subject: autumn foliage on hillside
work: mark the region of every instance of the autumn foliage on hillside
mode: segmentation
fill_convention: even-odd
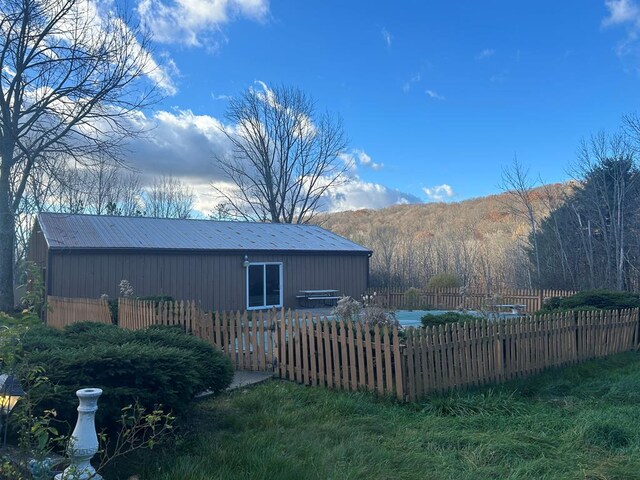
[[[526,221],[514,212],[514,199],[507,193],[452,203],[437,203],[398,205],[378,210],[348,211],[322,215],[315,222],[374,251],[371,261],[371,282],[373,286],[424,287],[436,273],[455,273],[463,285],[494,288],[507,287],[531,287],[533,282],[530,261],[526,253],[530,229]],[[530,191],[534,209],[540,220],[548,215],[572,190],[571,184],[552,184]]]

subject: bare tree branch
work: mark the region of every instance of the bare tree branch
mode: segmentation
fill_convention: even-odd
[[[81,163],[96,152],[117,162],[126,139],[141,132],[131,118],[139,110],[157,99],[154,86],[137,89],[137,80],[150,74],[154,65],[150,57],[148,38],[127,18],[113,11],[98,12],[96,4],[82,0],[0,0],[0,142],[0,311],[13,307],[14,230],[15,217],[32,177],[42,170],[51,173],[60,154]]]
[[[276,223],[304,223],[309,221],[319,209],[320,202],[328,190],[345,182],[348,167],[338,155],[346,148],[346,140],[341,122],[327,113],[317,115],[313,100],[299,89],[283,86],[272,88],[264,86],[263,90],[249,89],[241,96],[231,101],[226,116],[232,126],[222,130],[232,146],[230,155],[215,158],[235,188],[230,192],[214,185],[214,188],[237,215],[248,220],[270,221]]]

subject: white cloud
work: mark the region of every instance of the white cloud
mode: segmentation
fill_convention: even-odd
[[[176,64],[167,52],[163,52],[159,56],[162,61],[162,65],[158,64],[151,56],[147,74],[151,80],[155,82],[158,87],[166,94],[172,96],[177,93],[178,89],[175,83],[175,78],[180,76],[180,72]]]
[[[390,48],[392,44],[393,38],[392,34],[384,27],[383,27],[381,31],[381,34],[388,48]]]
[[[497,83],[497,84],[506,82],[508,80],[509,76],[509,70],[504,70],[500,72],[493,75],[489,79],[491,83]]]
[[[426,93],[430,98],[437,100],[445,100],[445,97],[432,90],[426,90],[425,94]]]
[[[348,183],[335,188],[326,199],[322,209],[330,212],[337,211],[365,209],[378,209],[399,204],[422,203],[420,199],[414,195],[389,188],[383,185],[364,181],[358,178],[354,178]]]
[[[441,202],[454,197],[455,193],[452,188],[452,187],[447,184],[444,184],[432,187],[427,187],[423,188],[423,192],[427,195],[427,198],[431,201]]]
[[[233,98],[231,95],[221,94],[218,95],[214,93],[211,93],[211,98],[216,101],[227,101],[232,99]]]
[[[141,0],[138,5],[138,12],[145,26],[149,28],[153,35],[155,41],[163,43],[174,43],[197,47],[205,46],[210,51],[216,50],[221,42],[226,41],[221,34],[221,27],[236,18],[245,18],[256,21],[263,21],[267,18],[269,11],[269,0]]]
[[[409,92],[414,84],[420,82],[422,77],[420,73],[414,75],[407,81],[402,85],[402,90],[405,92]]]
[[[375,171],[381,170],[385,165],[382,163],[378,163],[374,162],[370,156],[364,150],[360,149],[354,149],[350,152],[342,152],[339,156],[348,166],[350,171],[355,172],[359,166],[369,168]]]
[[[483,60],[487,58],[491,57],[496,53],[494,49],[491,49],[487,48],[483,50],[476,56],[476,60]]]
[[[630,54],[635,59],[640,52],[640,49],[638,44],[640,36],[640,9],[634,0],[605,0],[605,5],[609,14],[602,21],[602,26],[606,27],[626,26],[627,32],[626,37],[619,41],[615,48],[616,54],[620,57],[624,57]]]
[[[361,150],[357,150],[357,155],[361,166],[369,168],[376,171],[382,169],[384,165],[380,163],[373,162],[370,156]]]
[[[637,4],[632,0],[605,0],[605,5],[610,14],[602,20],[602,25],[606,27],[614,25],[627,24],[631,23],[637,26],[640,22],[640,10]]]

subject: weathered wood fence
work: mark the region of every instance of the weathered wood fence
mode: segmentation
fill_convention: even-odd
[[[499,383],[536,374],[550,367],[559,367],[638,348],[639,310],[570,312],[495,321],[479,320],[475,322],[434,327],[424,329],[371,326],[318,316],[308,312],[277,311],[208,313],[198,308],[194,302],[160,302],[120,299],[118,324],[123,328],[138,329],[158,324],[177,325],[214,345],[227,355],[235,369],[273,372],[274,376],[304,384],[351,390],[363,389],[394,396],[403,401],[414,401],[436,392]],[[79,315],[76,321],[91,320],[85,315]]]
[[[110,324],[112,323],[110,310],[107,301],[103,299],[84,299],[49,296],[47,300],[48,309],[46,313],[47,325],[57,328],[61,328],[74,323],[85,321],[92,321]]]
[[[639,309],[617,311],[570,312],[552,315],[530,316],[495,322],[477,321],[479,322],[407,330],[404,355],[406,360],[405,379],[407,399],[411,401],[424,397],[435,391],[446,391],[451,389],[500,383],[537,374],[549,367],[559,367],[634,349],[638,346]]]
[[[411,293],[407,290],[383,288],[378,289],[372,288],[367,291],[368,296],[375,294],[374,301],[386,307],[400,309],[417,309],[427,307],[439,309],[465,309],[480,310],[491,309],[493,305],[504,304],[525,305],[525,313],[532,313],[541,309],[545,299],[552,297],[566,297],[577,293],[572,291],[558,290],[536,290],[522,289],[500,290],[489,292],[479,289],[455,287],[429,290],[413,289]]]

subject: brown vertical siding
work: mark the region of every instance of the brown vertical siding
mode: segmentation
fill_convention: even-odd
[[[180,300],[196,300],[206,309],[229,310],[241,310],[246,308],[246,272],[242,265],[245,254],[227,254],[180,252],[175,253],[146,251],[141,253],[110,251],[51,251],[51,284],[48,294],[65,297],[96,298],[105,293],[115,299],[118,295],[118,284],[124,278],[133,285],[135,296],[168,295]],[[337,289],[343,294],[358,298],[367,289],[368,259],[366,254],[317,255],[309,254],[248,254],[251,262],[283,262],[284,307],[297,307],[296,295],[300,289]]]

